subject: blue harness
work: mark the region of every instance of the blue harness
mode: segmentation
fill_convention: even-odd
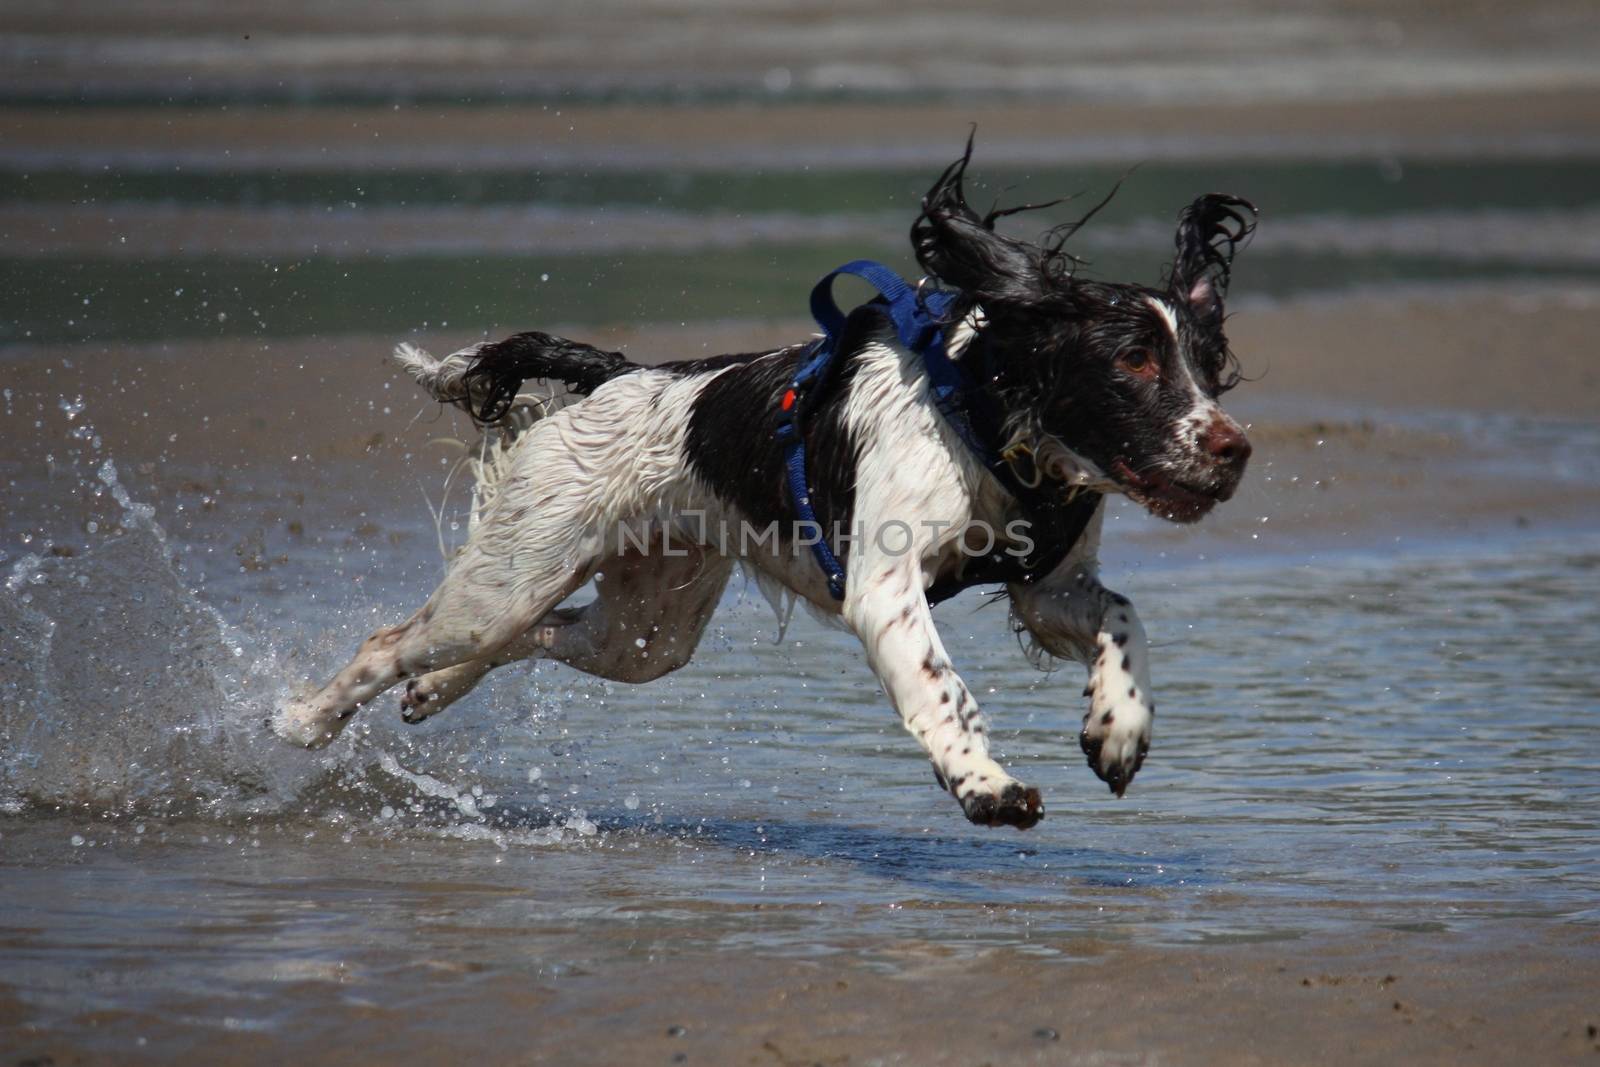
[[[788,492],[797,517],[818,532],[818,538],[810,547],[835,599],[845,598],[845,569],[823,535],[812,506],[806,472],[805,446],[799,423],[802,401],[807,389],[826,379],[840,353],[838,342],[847,321],[831,295],[834,281],[841,275],[857,276],[872,285],[882,297],[882,310],[892,322],[901,343],[921,357],[935,403],[965,443],[1014,492],[1018,482],[1008,463],[982,440],[974,427],[970,405],[974,397],[967,375],[947,355],[945,343],[949,314],[958,294],[936,289],[924,292],[881,264],[864,259],[847,263],[820,279],[810,296],[811,313],[824,334],[803,359],[782,398],[777,438],[783,447]]]

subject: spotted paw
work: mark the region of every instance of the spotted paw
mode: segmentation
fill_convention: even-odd
[[[959,798],[967,818],[975,824],[989,826],[1009,825],[1021,829],[1031,828],[1044,817],[1044,807],[1038,789],[1013,781],[1006,785],[998,794],[970,792]]]
[[[427,706],[432,699],[432,694],[419,683],[423,680],[414,678],[407,682],[400,700],[401,718],[405,723],[414,725],[423,722],[433,711]]]
[[[486,661],[471,661],[421,675],[407,680],[400,702],[402,720],[409,724],[417,724],[439,713],[469,692],[484,677],[494,664]]]
[[[1144,761],[1150,746],[1152,713],[1136,692],[1134,696],[1102,702],[1097,700],[1085,717],[1079,740],[1089,767],[1120,798]]]

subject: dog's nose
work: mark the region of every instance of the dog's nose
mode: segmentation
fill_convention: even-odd
[[[1207,428],[1201,438],[1200,443],[1205,452],[1221,463],[1240,469],[1244,467],[1252,452],[1252,446],[1240,428],[1230,420],[1216,419]]]

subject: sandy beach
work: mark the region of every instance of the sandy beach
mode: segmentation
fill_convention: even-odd
[[[873,12],[825,2],[785,11],[690,2],[562,8],[536,27],[516,5],[312,5],[295,0],[244,20],[191,5],[17,4],[0,16],[0,271],[15,300],[0,323],[0,567],[0,1058],[6,1063],[496,1063],[1273,1065],[1579,1063],[1600,1055],[1600,797],[1592,656],[1600,597],[1600,271],[1593,172],[1600,150],[1599,22],[1587,5],[1326,4],[1315,10],[1020,7],[1006,17],[940,4],[891,48]],[[995,718],[999,743],[1046,788],[1050,818],[1029,836],[971,830],[936,793],[848,638],[801,620],[780,647],[770,611],[741,592],[692,667],[651,689],[611,686],[541,665],[419,731],[398,726],[386,703],[345,747],[310,758],[261,734],[262,708],[426,593],[454,520],[428,514],[472,427],[417,396],[386,361],[399,339],[444,352],[508,326],[561,332],[650,363],[785,344],[810,334],[802,298],[818,264],[897,251],[923,176],[946,164],[972,123],[1006,200],[1099,187],[1144,162],[1088,251],[1111,265],[1163,262],[1174,212],[1212,178],[1262,199],[1262,238],[1241,255],[1228,330],[1248,380],[1227,399],[1257,450],[1241,494],[1196,530],[1113,508],[1107,571],[1146,607],[1169,698],[1152,766],[1122,803],[1089,778],[1070,734],[1078,678],[1028,673],[999,612],[958,601],[939,620]]]
[[[588,972],[520,981],[493,979],[453,960],[404,960],[398,946],[376,953],[399,972],[386,984],[363,983],[363,1000],[328,1004],[326,984],[307,974],[279,984],[280,1013],[297,1021],[288,1029],[198,1032],[164,1013],[205,1012],[203,1001],[82,1020],[104,1036],[140,1034],[118,1049],[115,1062],[250,1064],[289,1058],[308,1064],[372,1064],[468,1058],[511,1064],[563,1064],[582,1058],[604,1063],[835,1064],[1310,1065],[1393,1063],[1510,1065],[1589,1062],[1600,1049],[1593,992],[1600,979],[1594,931],[1561,935],[1511,922],[1477,937],[1421,938],[1405,932],[1287,944],[1149,948],[1086,942],[1057,946],[1072,958],[1042,961],[1037,953],[1001,949],[957,956],[917,946],[872,946],[896,958],[892,974],[846,955],[820,961],[664,952]],[[105,1062],[109,1059],[62,1037],[29,1029],[29,1009],[15,987],[0,986],[0,1023],[16,1062]]]
[[[1161,104],[994,102],[922,105],[861,103],[827,106],[800,103],[764,108],[738,104],[654,108],[626,105],[507,106],[481,111],[426,105],[327,107],[310,110],[243,108],[239,114],[136,108],[84,112],[65,124],[48,107],[0,108],[5,154],[36,168],[66,160],[128,159],[202,168],[269,162],[276,167],[315,168],[358,162],[396,167],[489,165],[615,167],[806,166],[809,141],[825,128],[830,158],[859,166],[892,162],[929,166],[947,163],[952,135],[977,124],[987,161],[1026,163],[1170,158],[1343,157],[1355,153],[1424,155],[1593,152],[1600,150],[1600,93],[1592,91],[1406,97],[1374,106],[1348,101],[1230,102],[1220,123],[1215,104]]]

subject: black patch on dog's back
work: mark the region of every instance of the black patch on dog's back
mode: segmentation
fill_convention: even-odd
[[[690,419],[686,446],[689,465],[720,499],[739,509],[759,529],[777,520],[782,541],[790,541],[791,524],[798,520],[787,487],[783,449],[777,437],[783,396],[810,345],[754,357],[727,357],[669,365],[664,368],[683,373],[703,373],[737,364],[708,382],[697,398]],[[803,402],[802,432],[806,447],[806,468],[813,510],[825,534],[831,535],[835,523],[848,533],[854,502],[858,445],[844,423],[844,399],[858,366],[857,354],[869,337],[885,325],[882,312],[860,307],[851,314],[837,343],[839,352],[830,380],[814,386]]]

